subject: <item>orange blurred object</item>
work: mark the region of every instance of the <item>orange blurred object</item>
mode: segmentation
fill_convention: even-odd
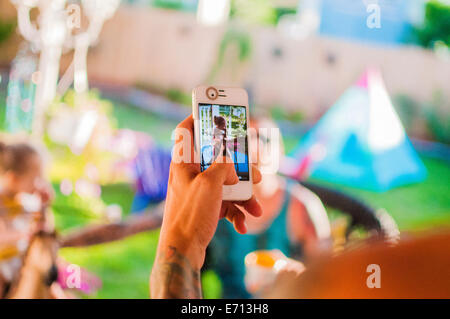
[[[244,279],[247,290],[254,295],[261,293],[264,289],[271,285],[274,281],[278,272],[278,265],[288,258],[279,250],[259,250],[249,253],[245,258],[246,274]]]
[[[300,276],[280,273],[275,284],[264,297],[273,298],[379,298],[450,298],[450,230],[443,230],[442,232],[412,236],[402,240],[395,246],[382,242],[372,244],[328,258],[324,258],[308,264],[308,269]],[[372,284],[378,282],[377,287]]]
[[[273,267],[275,263],[275,259],[272,253],[268,251],[256,251],[254,253],[256,257],[255,264],[260,266],[269,268]]]

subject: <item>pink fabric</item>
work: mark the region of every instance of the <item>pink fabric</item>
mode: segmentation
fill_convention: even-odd
[[[300,180],[304,180],[308,178],[310,174],[310,169],[312,161],[309,155],[306,155],[301,161],[295,173],[294,172],[294,177]]]
[[[80,270],[81,277],[80,280],[80,287],[76,289],[86,294],[92,294],[101,288],[102,284],[101,280],[93,274],[82,268]],[[71,269],[68,267],[70,264],[64,261],[58,261],[58,282],[63,289],[70,289],[68,286],[68,282],[73,280],[72,275],[73,277],[74,273],[68,270]]]
[[[367,89],[368,87],[369,70],[366,70],[359,80],[357,81],[356,85],[362,88]]]

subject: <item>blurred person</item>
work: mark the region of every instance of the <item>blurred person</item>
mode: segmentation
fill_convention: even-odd
[[[224,153],[227,152],[226,144],[227,134],[227,123],[224,117],[220,116],[214,116],[213,142],[213,146],[214,154],[213,152],[212,163],[219,156],[220,151],[223,146],[223,155],[227,155]]]
[[[52,188],[43,176],[43,164],[40,156],[36,149],[26,143],[6,144],[0,141],[0,295],[4,294],[7,287],[17,275],[21,267],[21,260],[28,246],[29,240],[33,233],[43,230],[50,231],[53,227],[47,215],[47,208],[52,197]]]
[[[55,269],[50,268],[55,281],[50,284],[49,288],[50,296],[54,298],[66,298],[73,295],[66,292],[61,288],[66,288],[66,278],[71,274],[67,272],[67,263],[59,258],[56,251],[50,247],[38,247],[39,255],[30,253],[30,242],[46,238],[45,242],[55,247],[59,246],[55,233],[53,217],[49,209],[53,195],[53,191],[50,184],[45,178],[43,158],[36,148],[26,143],[16,143],[6,144],[0,141],[0,297],[5,297],[14,284],[20,286],[19,292],[21,296],[32,296],[38,290],[31,281],[27,282],[20,280],[24,267],[28,266],[27,272],[36,273],[36,269],[40,269],[39,265],[45,260],[49,263],[53,254],[56,260]],[[92,293],[101,285],[99,280],[93,275],[83,270],[83,274],[79,289],[82,293]],[[26,266],[27,259],[31,264]],[[45,273],[39,275],[48,276]]]
[[[302,260],[328,247],[330,242],[331,236],[330,226],[326,211],[319,198],[312,192],[301,185],[296,181],[278,175],[276,170],[272,170],[262,175],[262,180],[259,184],[254,186],[255,197],[262,206],[264,214],[260,217],[256,218],[250,215],[246,216],[247,234],[243,236],[234,232],[231,225],[225,221],[220,221],[215,235],[208,250],[207,267],[212,267],[218,274],[222,281],[223,298],[249,298],[250,296],[244,283],[244,278],[246,271],[244,261],[246,255],[257,250],[279,250],[284,255],[298,260]],[[251,126],[256,134],[250,134],[250,139],[252,154],[252,162],[257,164],[261,171],[264,166],[273,167],[279,163],[284,154],[281,136],[275,142],[269,133],[271,129],[278,129],[272,121],[265,119],[252,120]],[[272,145],[277,142],[279,147]]]
[[[301,267],[294,266],[297,262],[291,260],[280,272],[278,279],[269,297],[278,298],[319,298],[323,297],[344,298],[450,298],[450,232],[445,233],[404,241],[394,247],[384,242],[362,247],[335,257],[329,257],[310,263],[306,271]],[[176,163],[172,162],[166,204],[155,261],[152,269],[150,282],[152,298],[202,298],[200,274],[205,258],[206,249],[213,237],[220,219],[225,218],[232,222],[236,231],[244,235],[248,229],[246,223],[248,216],[261,217],[262,209],[255,197],[245,202],[222,202],[222,186],[239,183],[232,163],[216,162],[207,170],[201,173],[199,165],[193,163],[193,151],[191,151],[191,161],[187,163]],[[380,288],[373,288],[368,265],[379,264],[381,283]],[[193,136],[193,120],[191,116],[179,124],[178,128],[189,129]],[[262,179],[259,170],[253,166],[254,184]],[[181,136],[176,144],[180,145],[184,141]],[[193,150],[193,140],[191,136],[190,149]]]

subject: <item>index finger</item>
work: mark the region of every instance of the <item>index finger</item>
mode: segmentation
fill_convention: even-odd
[[[188,117],[178,124],[172,135],[175,142],[172,155],[172,163],[179,164],[183,163],[187,164],[191,164],[195,163],[194,140],[194,121],[192,115],[188,116]]]
[[[249,200],[245,201],[238,201],[234,202],[234,204],[241,207],[247,212],[252,215],[256,217],[260,217],[263,213],[262,207],[256,198],[254,194]]]
[[[191,114],[187,117],[177,125],[177,128],[184,128],[189,129],[193,131],[194,122],[192,114]]]

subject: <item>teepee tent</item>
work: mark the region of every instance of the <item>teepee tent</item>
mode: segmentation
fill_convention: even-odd
[[[376,191],[385,191],[397,186],[422,181],[426,175],[426,169],[413,148],[395,111],[386,90],[380,73],[374,69],[369,69],[356,84],[349,88],[331,108],[306,135],[291,156],[297,161],[308,162],[311,175],[316,178],[360,188]]]

